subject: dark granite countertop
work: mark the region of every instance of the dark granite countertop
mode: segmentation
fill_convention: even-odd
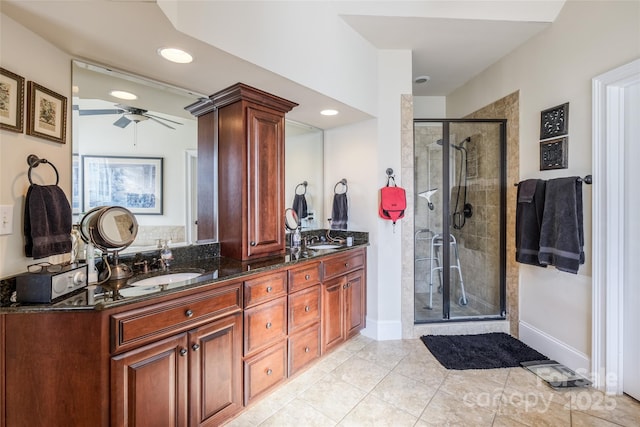
[[[287,267],[313,259],[319,259],[333,254],[368,246],[368,235],[366,240],[355,238],[353,246],[344,246],[334,249],[309,249],[304,251],[288,248],[285,255],[244,262],[229,258],[218,256],[211,256],[204,258],[180,260],[176,256],[176,260],[167,271],[136,275],[132,278],[119,281],[110,281],[101,286],[91,285],[86,288],[66,296],[49,304],[31,304],[6,302],[0,305],[0,313],[4,313],[77,310],[101,310],[133,303],[152,300],[156,298],[170,294],[177,294],[183,291],[243,277],[252,274]],[[182,272],[197,272],[202,274],[195,278],[180,282],[173,283],[167,286],[159,285],[144,287],[131,286],[130,283],[150,277]]]

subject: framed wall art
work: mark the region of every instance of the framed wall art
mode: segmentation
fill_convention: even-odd
[[[568,137],[563,137],[550,140],[540,141],[540,170],[564,169],[568,167]]]
[[[569,102],[549,109],[541,111],[540,137],[541,140],[552,138],[568,134]]]
[[[32,81],[29,81],[27,95],[28,100],[27,123],[26,134],[36,136],[63,144],[66,143],[66,127],[67,105],[67,98],[48,89]]]
[[[163,211],[163,158],[149,157],[127,157],[83,155],[82,159],[83,193],[83,208],[84,212],[98,206],[123,206],[135,214],[152,214],[161,215]]]
[[[3,68],[0,68],[0,128],[20,133],[23,132],[24,102],[24,78]]]

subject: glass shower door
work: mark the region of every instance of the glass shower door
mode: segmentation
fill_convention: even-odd
[[[504,257],[505,235],[504,193],[506,176],[505,171],[505,122],[500,120],[484,121],[451,120],[447,121],[416,121],[414,128],[415,213],[414,233],[415,322],[427,322],[449,320],[465,320],[473,318],[500,318],[505,316],[505,262]]]

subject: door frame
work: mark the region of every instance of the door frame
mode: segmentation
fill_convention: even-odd
[[[623,285],[624,273],[625,217],[624,202],[625,186],[624,173],[625,111],[624,98],[625,88],[640,81],[640,58],[627,64],[592,78],[592,109],[593,197],[592,211],[593,219],[593,234],[592,255],[593,259],[592,316],[592,347],[591,368],[595,386],[609,394],[623,394],[623,354],[624,302]]]

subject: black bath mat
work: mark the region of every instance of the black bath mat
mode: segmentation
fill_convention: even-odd
[[[537,360],[548,360],[548,358],[510,335],[503,333],[489,333],[474,335],[424,335],[421,339],[434,356],[445,368],[457,370],[474,369],[487,369],[513,367],[519,367],[522,362]]]

